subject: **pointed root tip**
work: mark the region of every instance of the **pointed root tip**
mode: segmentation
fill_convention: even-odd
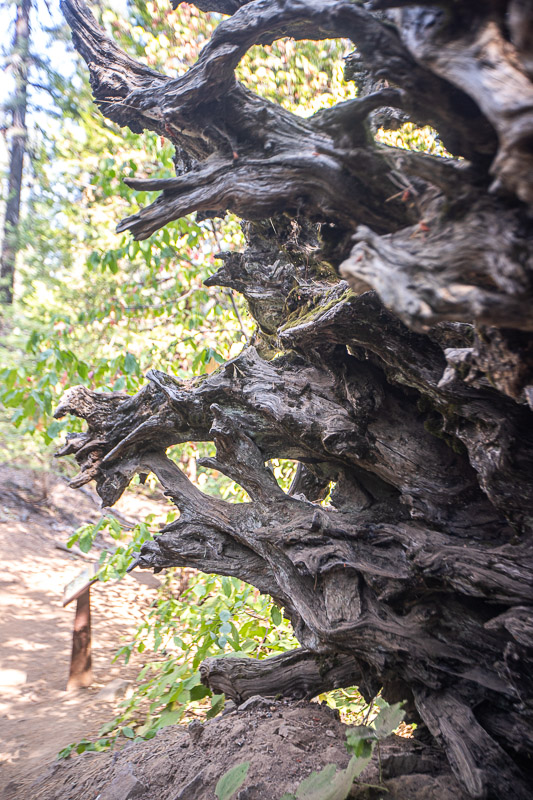
[[[135,557],[126,570],[126,573],[131,573],[139,564],[141,560],[140,554],[139,556]]]

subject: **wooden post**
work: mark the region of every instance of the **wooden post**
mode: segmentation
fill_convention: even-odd
[[[64,592],[63,607],[76,599],[76,612],[73,631],[72,650],[70,670],[67,686],[67,691],[90,686],[92,682],[91,633],[90,588],[92,583],[96,580],[95,576],[98,570],[98,565],[92,564],[66,586]]]
[[[76,612],[73,633],[72,650],[69,679],[67,685],[67,691],[78,688],[91,686],[92,680],[91,635],[90,592],[90,585],[77,597]]]

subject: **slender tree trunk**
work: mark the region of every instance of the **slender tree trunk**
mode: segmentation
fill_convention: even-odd
[[[0,303],[11,304],[13,300],[14,279],[16,259],[19,246],[19,225],[24,156],[26,148],[27,136],[26,122],[29,66],[30,60],[30,22],[31,0],[18,0],[12,54],[12,62],[15,79],[15,87],[12,104],[12,136],[9,163],[8,190],[6,204],[0,268]]]

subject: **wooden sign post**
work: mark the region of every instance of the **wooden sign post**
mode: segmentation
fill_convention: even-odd
[[[67,685],[67,691],[92,685],[91,632],[90,586],[96,580],[95,576],[98,570],[98,565],[92,564],[84,570],[72,581],[65,587],[63,601],[63,608],[75,599],[77,602],[73,633],[71,662],[69,677]]]

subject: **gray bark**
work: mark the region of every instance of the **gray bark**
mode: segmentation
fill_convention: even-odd
[[[228,13],[188,74],[172,80],[134,62],[109,41],[80,0],[64,0],[75,43],[89,66],[96,101],[109,118],[136,131],[146,128],[165,133],[177,147],[177,178],[127,180],[132,189],[160,190],[159,200],[118,225],[140,239],[190,211],[223,215],[228,209],[243,216],[247,250],[221,255],[222,266],[207,282],[242,292],[258,325],[253,345],[211,375],[183,383],[155,370],[135,397],[71,387],[56,412],[86,419],[87,431],[70,435],[59,455],[73,454],[81,468],[73,486],[94,480],[106,506],[116,502],[136,472],[153,471],[180,510],[180,516],[141,550],[138,566],[158,570],[176,564],[246,579],[283,606],[303,649],[265,662],[210,661],[203,666],[204,681],[240,701],[259,691],[302,697],[339,685],[359,684],[369,698],[382,685],[385,698],[405,700],[411,716],[442,750],[468,797],[533,797],[533,777],[527,756],[533,740],[532,645],[533,403],[531,171],[531,43],[522,3],[442,4],[374,2],[379,13],[345,0],[266,2],[198,2],[200,8]],[[303,120],[257,97],[235,81],[233,69],[250,46],[285,36],[304,38],[351,36],[371,78],[390,85]],[[236,480],[249,494],[251,503],[232,505],[202,494],[164,453],[170,446],[191,440],[215,442],[217,455],[202,462]],[[398,108],[416,122],[434,124],[453,157],[444,159],[375,144],[367,118],[382,106]],[[264,461],[276,457],[292,458],[300,463],[291,491],[283,493]],[[319,504],[331,487],[330,507]]]

